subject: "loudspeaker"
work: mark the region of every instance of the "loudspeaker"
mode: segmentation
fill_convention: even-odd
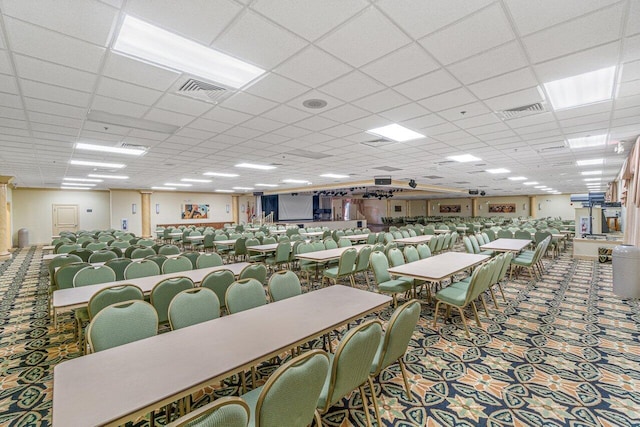
[[[391,177],[377,177],[375,178],[374,179],[374,184],[377,185],[391,185],[392,182]]]
[[[415,180],[413,179],[411,179],[408,184],[411,188],[416,188],[417,186],[417,184]]]

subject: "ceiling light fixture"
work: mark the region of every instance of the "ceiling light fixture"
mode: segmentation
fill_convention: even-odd
[[[288,183],[305,184],[311,184],[311,182],[306,180],[290,179],[285,179],[281,181],[284,183]]]
[[[544,87],[548,95],[554,110],[566,109],[608,100],[612,99],[614,84],[616,67],[612,66],[566,78],[544,83]]]
[[[75,187],[65,186],[61,186],[60,189],[69,190],[90,190],[93,188],[85,187]]]
[[[528,182],[524,182],[523,185],[528,185],[528,186],[540,184],[538,182],[534,181],[530,181]]]
[[[596,170],[592,171],[585,171],[581,172],[581,175],[585,176],[588,175],[602,175],[602,170]]]
[[[426,136],[397,124],[389,125],[372,129],[365,131],[368,133],[390,139],[397,142],[403,142],[423,138]]]
[[[175,187],[161,186],[152,186],[151,189],[156,190],[176,190],[176,188]]]
[[[258,183],[254,185],[257,187],[278,187],[278,185],[276,184],[275,184]]]
[[[103,180],[101,179],[81,178],[78,178],[66,177],[62,179],[65,181],[69,181],[88,182],[103,182]]]
[[[579,160],[576,162],[577,166],[586,166],[597,165],[601,165],[605,162],[603,158],[599,158],[597,159]]]
[[[211,183],[212,181],[213,180],[199,179],[187,178],[183,178],[179,181],[184,182],[203,183]]]
[[[256,169],[261,170],[269,170],[276,169],[276,166],[258,164],[246,163],[240,163],[235,165],[235,167],[244,168]]]
[[[81,150],[104,152],[117,154],[134,155],[138,156],[144,154],[147,150],[142,149],[115,147],[99,145],[90,144],[82,143],[76,143],[74,148]]]
[[[510,173],[510,170],[503,168],[499,168],[495,169],[490,169],[484,170],[489,173],[494,174]]]
[[[522,176],[518,176],[514,177],[508,177],[509,180],[516,181],[523,181],[527,180],[527,178]]]
[[[247,63],[145,22],[128,15],[126,15],[113,48],[116,51],[178,71],[187,73],[235,88],[239,88],[263,74],[265,70]]]
[[[227,193],[234,193],[234,190],[222,189],[217,189],[213,191],[216,191],[214,192]]]
[[[567,139],[567,143],[571,149],[588,148],[603,146],[606,144],[607,134],[599,134],[597,135],[592,135],[583,137],[571,138]]]
[[[602,178],[586,178],[582,180],[586,182],[593,181],[601,181]]]
[[[538,185],[533,188],[537,189],[548,188],[544,185]]]
[[[465,155],[448,156],[447,159],[459,162],[466,162],[477,161],[481,160],[481,159],[470,154],[463,154]]]
[[[177,183],[166,183],[163,185],[167,186],[180,187],[191,187],[192,185],[193,184]]]
[[[73,160],[71,160],[70,165],[95,167],[110,168],[116,169],[123,168],[127,165],[119,163],[94,162],[96,161]]]
[[[231,187],[235,190],[252,190],[255,188],[251,187],[243,187],[237,186],[235,187]]]
[[[338,179],[347,178],[350,176],[348,175],[337,174],[331,173],[328,173],[320,175],[320,177],[331,178]]]
[[[88,174],[87,176],[95,178],[113,179],[124,180],[129,179],[129,177],[128,176],[118,175],[113,175],[95,174]]]
[[[225,177],[236,177],[240,176],[238,174],[228,173],[210,172],[206,172],[202,174],[206,176]]]
[[[64,182],[63,185],[68,186],[77,186],[90,187],[94,187],[97,185],[93,183],[69,182]]]

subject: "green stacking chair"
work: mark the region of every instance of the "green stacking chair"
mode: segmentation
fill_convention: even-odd
[[[196,268],[203,268],[214,267],[223,265],[223,261],[220,255],[214,252],[210,253],[200,254],[196,261]]]
[[[176,420],[166,425],[166,427],[247,427],[250,415],[250,410],[246,402],[242,399],[238,397],[225,397],[216,399],[212,402],[187,414]]]
[[[230,285],[235,281],[235,277],[232,271],[224,269],[212,272],[205,276],[200,283],[201,287],[210,289],[217,295],[221,308],[226,308],[225,299],[226,292]]]
[[[406,293],[412,289],[412,284],[409,280],[392,279],[388,271],[389,265],[388,260],[384,253],[380,252],[372,252],[370,256],[370,265],[374,274],[374,278],[379,292],[382,293],[392,294],[394,308],[397,304],[397,293]]]
[[[297,275],[291,271],[286,270],[284,271],[275,272],[270,278],[268,284],[268,291],[271,301],[274,302],[302,294],[301,284]]]
[[[160,269],[157,263],[151,260],[142,260],[140,261],[132,262],[128,265],[126,267],[124,271],[124,276],[125,280],[133,279],[143,277],[158,275],[160,274]]]
[[[266,284],[267,273],[267,269],[265,264],[252,264],[247,266],[240,272],[239,277],[240,281],[241,279],[254,278],[262,284]]]
[[[213,291],[205,287],[198,287],[184,290],[177,294],[171,301],[168,308],[169,323],[172,330],[179,329],[199,323],[215,319],[220,316],[220,303],[218,298]]]
[[[87,331],[87,335],[90,351],[97,352],[153,336],[157,334],[158,317],[155,308],[146,302],[134,300],[113,304],[98,312],[90,323]]]
[[[339,259],[338,266],[325,269],[321,280],[321,286],[323,286],[325,278],[332,281],[336,284],[339,279],[343,277],[348,277],[352,287],[355,287],[354,272],[356,259],[358,254],[356,248],[349,248],[342,253]]]
[[[174,297],[183,290],[194,288],[195,285],[191,279],[187,277],[176,277],[174,278],[166,279],[159,282],[152,288],[150,300],[158,315],[158,324],[162,324],[168,322],[169,318],[168,313],[169,305]]]

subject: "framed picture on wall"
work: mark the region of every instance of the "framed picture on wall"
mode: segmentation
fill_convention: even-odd
[[[182,211],[181,215],[182,219],[208,219],[209,217],[210,208],[209,204],[186,204],[182,206]]]
[[[461,211],[461,205],[440,205],[439,213],[460,213]]]
[[[402,212],[402,206],[400,205],[394,205],[394,212]]]
[[[516,211],[516,204],[489,204],[489,213],[515,213]]]

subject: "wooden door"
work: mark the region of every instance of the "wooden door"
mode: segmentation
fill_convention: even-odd
[[[60,232],[67,231],[76,232],[78,229],[78,205],[65,205],[53,204],[53,235],[60,235]]]

